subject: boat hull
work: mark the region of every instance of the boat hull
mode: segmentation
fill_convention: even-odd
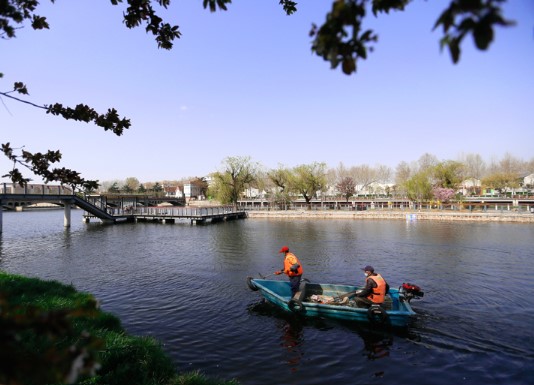
[[[301,284],[301,291],[292,298],[289,283],[275,280],[255,279],[249,279],[249,286],[254,290],[258,290],[265,299],[271,303],[288,312],[307,317],[321,317],[341,320],[401,327],[407,327],[416,314],[412,309],[408,301],[404,300],[397,289],[390,289],[388,296],[388,306],[386,306],[385,315],[381,317],[374,317],[370,314],[369,309],[337,304],[321,303],[311,300],[312,295],[330,297],[336,297],[360,288],[348,285],[317,284],[305,283]]]

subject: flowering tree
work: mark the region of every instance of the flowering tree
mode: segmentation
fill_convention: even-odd
[[[455,190],[451,188],[435,187],[432,189],[432,193],[436,199],[440,201],[445,203],[455,196]]]

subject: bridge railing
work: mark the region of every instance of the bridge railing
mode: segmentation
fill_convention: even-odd
[[[73,195],[74,193],[71,188],[59,185],[33,184],[28,184],[21,186],[17,183],[7,183],[5,182],[0,184],[0,194],[12,194],[35,195]]]
[[[232,206],[202,207],[195,208],[183,207],[175,207],[169,206],[167,207],[139,207],[135,209],[126,210],[124,214],[136,215],[157,216],[161,217],[165,216],[174,217],[205,217],[236,213],[243,211],[237,209]]]

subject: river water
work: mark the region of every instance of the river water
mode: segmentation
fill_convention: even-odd
[[[527,224],[404,221],[386,220],[289,220],[249,219],[193,227],[189,223],[165,224],[152,223],[109,225],[82,223],[82,212],[74,209],[72,228],[63,229],[63,211],[3,213],[3,233],[0,237],[0,269],[13,273],[71,283],[79,290],[93,293],[101,301],[103,309],[118,316],[129,334],[150,335],[160,340],[180,371],[199,370],[208,375],[225,379],[236,378],[243,384],[470,384],[534,384],[534,226]],[[394,288],[407,281],[419,285],[425,292],[424,299],[411,302],[418,318],[408,330],[374,330],[368,327],[321,319],[301,321],[270,306],[246,286],[246,276],[267,275],[282,267],[282,257],[276,252],[285,244],[300,258],[305,270],[304,276],[313,282],[359,284],[365,281],[361,267],[371,263]]]

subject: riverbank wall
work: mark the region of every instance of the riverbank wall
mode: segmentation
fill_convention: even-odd
[[[348,211],[334,210],[330,211],[324,210],[251,210],[247,212],[249,218],[294,219],[343,219],[362,220],[369,219],[373,220],[382,219],[389,219],[411,221],[457,221],[488,222],[510,222],[517,223],[534,224],[534,214],[529,212],[521,213],[505,211],[499,212],[468,212],[458,211],[454,212],[434,211],[424,211],[390,210]]]

